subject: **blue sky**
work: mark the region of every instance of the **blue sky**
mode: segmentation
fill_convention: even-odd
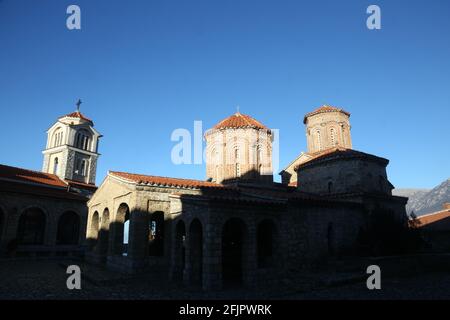
[[[450,115],[450,2],[445,0],[419,1],[239,1],[233,0],[149,1],[51,0],[44,1],[0,0],[0,107],[2,122],[0,129],[0,163],[40,170],[46,138],[45,132],[59,116],[74,111],[77,98],[83,99],[82,112],[94,120],[96,127],[104,136],[101,140],[97,182],[101,182],[108,169],[177,177],[205,179],[205,165],[174,165],[171,161],[171,149],[176,144],[169,139],[175,128],[193,129],[194,120],[202,120],[205,130],[234,112],[238,104],[242,113],[251,115],[270,127],[280,129],[280,165],[285,166],[306,147],[302,115],[325,103],[342,107],[351,113],[353,148],[391,159],[387,170],[391,181],[396,187],[432,187],[450,176],[450,150],[448,122]],[[382,17],[382,30],[366,29],[366,8],[371,4],[380,5]],[[81,7],[81,30],[67,30],[66,25],[66,9],[72,3]]]

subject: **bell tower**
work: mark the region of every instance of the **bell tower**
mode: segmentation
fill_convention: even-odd
[[[44,158],[42,171],[48,173],[55,174],[64,180],[74,181],[89,184],[95,185],[97,162],[99,156],[98,149],[99,139],[102,135],[95,130],[93,121],[83,115],[80,111],[81,100],[78,100],[76,111],[60,117],[47,131],[47,142],[46,147],[43,151]]]

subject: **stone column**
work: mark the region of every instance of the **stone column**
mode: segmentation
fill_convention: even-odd
[[[192,271],[191,254],[190,237],[191,237],[190,232],[190,231],[187,224],[186,229],[185,247],[184,245],[185,251],[185,265],[183,271],[183,284],[187,286],[191,284],[192,278],[191,280]]]
[[[256,227],[254,221],[250,221],[252,222],[247,224],[247,234],[244,234],[243,253],[243,282],[244,286],[250,288],[256,286],[256,280],[255,276],[257,267],[257,242]]]
[[[221,262],[222,248],[221,250],[222,242],[221,224],[218,218],[215,222],[207,221],[204,226],[203,262],[202,288],[206,291],[213,290],[218,290],[222,289],[222,269]]]
[[[58,227],[59,220],[62,214],[61,212],[55,212],[49,211],[45,208],[46,217],[46,221],[44,239],[44,245],[47,246],[55,246],[57,241],[57,237]]]
[[[140,268],[144,267],[148,263],[149,243],[149,215],[147,209],[145,205],[145,201],[140,201],[133,206],[130,210],[130,223],[129,230],[128,253],[128,258],[132,260],[133,268]]]

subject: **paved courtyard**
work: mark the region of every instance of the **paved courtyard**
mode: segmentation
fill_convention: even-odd
[[[382,299],[450,299],[450,272],[436,272],[404,277],[382,279],[382,290],[368,290],[363,280],[352,283],[312,289],[307,289],[308,276],[305,276],[303,285],[288,288],[267,288],[263,290],[251,291],[240,289],[209,293],[205,293],[198,290],[189,290],[169,284],[165,279],[158,274],[148,274],[144,276],[123,278],[116,273],[74,261],[22,260],[0,262],[0,299],[135,299],[288,299]],[[68,290],[66,286],[67,275],[66,267],[71,264],[79,264],[82,271],[82,290]]]

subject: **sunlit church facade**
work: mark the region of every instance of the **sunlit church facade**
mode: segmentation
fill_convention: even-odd
[[[206,147],[206,180],[195,180],[110,171],[98,188],[94,185],[98,158],[100,133],[94,128],[94,123],[78,110],[59,118],[48,130],[42,172],[0,165],[0,255],[12,257],[26,255],[44,256],[77,255],[92,263],[101,264],[122,273],[162,272],[161,276],[182,284],[207,290],[219,290],[228,286],[258,287],[288,279],[327,260],[356,254],[361,236],[380,212],[388,213],[400,221],[405,217],[406,198],[392,196],[392,187],[385,172],[389,160],[352,149],[349,113],[337,107],[323,106],[304,116],[308,151],[301,154],[280,172],[282,183],[273,182],[272,149],[273,131],[253,118],[238,112],[223,120],[205,133]]]
[[[205,181],[110,171],[88,203],[88,214],[86,238],[89,249],[86,257],[89,261],[106,265],[109,269],[127,273],[152,272],[152,267],[162,271],[170,280],[206,290],[219,290],[228,286],[258,287],[288,279],[329,259],[353,255],[357,252],[361,237],[380,212],[388,213],[400,221],[404,219],[406,198],[392,196],[392,186],[386,175],[388,160],[352,149],[349,118],[350,114],[341,108],[323,106],[306,115],[304,119],[308,151],[301,154],[281,172],[282,183],[274,183],[272,168],[272,130],[253,118],[238,112],[223,120],[205,133],[206,147],[206,177]]]

